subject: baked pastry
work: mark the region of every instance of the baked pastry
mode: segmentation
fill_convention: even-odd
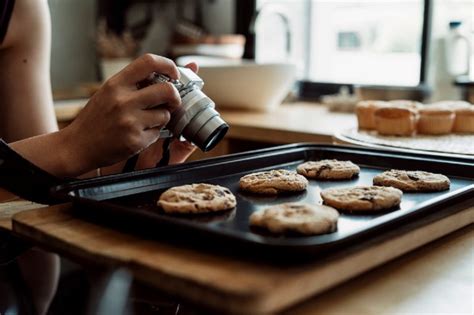
[[[391,187],[369,186],[356,186],[358,187],[335,188],[326,189],[321,192],[321,196],[325,204],[342,211],[379,211],[393,208],[399,205],[403,194],[401,190]]]
[[[446,100],[444,101],[440,101],[425,105],[424,107],[430,107],[444,109],[456,110],[457,109],[467,108],[471,107],[471,103],[464,101],[458,101]]]
[[[369,100],[361,101],[356,104],[355,111],[357,116],[359,129],[374,130],[375,128],[375,118],[374,114],[377,109],[388,106],[388,103],[383,101]]]
[[[334,209],[330,207],[322,205],[317,205],[301,203],[284,203],[256,211],[250,217],[250,225],[263,228],[273,233],[279,233],[294,232],[306,235],[311,235],[329,233],[336,230],[339,213]]]
[[[401,99],[403,100],[392,100],[388,102],[390,108],[391,107],[395,107],[411,109],[415,111],[415,112],[420,108],[424,105],[423,104],[419,102],[411,100],[405,100]]]
[[[472,106],[465,108],[461,108],[455,109],[455,118],[452,130],[453,132],[464,133],[474,133],[474,106]]]
[[[330,160],[326,159],[327,160],[313,161],[309,161],[304,163],[297,166],[297,173],[298,173],[308,178],[321,179],[334,179],[332,180],[350,179],[359,174],[360,170],[359,166],[356,165],[350,161],[341,161],[333,159]]]
[[[375,119],[376,129],[379,134],[383,135],[387,135],[410,136],[415,132],[416,128],[417,115],[415,111],[411,109],[407,108],[395,107],[384,107],[386,108],[381,108],[375,111]]]
[[[162,193],[157,204],[167,213],[205,213],[226,210],[236,207],[236,198],[227,188],[217,185],[198,183],[200,184],[192,184],[173,187]]]
[[[254,173],[243,176],[240,180],[240,188],[245,191],[260,194],[268,194],[272,195],[284,192],[296,192],[305,190],[308,184],[308,180],[304,176],[300,175],[295,172],[282,169],[274,170]]]
[[[417,123],[417,132],[421,134],[438,135],[451,133],[455,118],[454,110],[447,109],[431,107],[427,107],[421,109],[418,111],[419,115]]]
[[[394,169],[376,175],[373,179],[373,184],[380,186],[389,186],[397,188],[403,191],[411,192],[422,191],[437,191],[448,190],[450,187],[450,179],[444,175],[421,171],[392,170]]]

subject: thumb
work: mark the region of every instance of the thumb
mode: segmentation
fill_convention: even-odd
[[[180,141],[176,139],[171,142],[170,147],[170,164],[177,164],[182,163],[188,159],[191,154],[195,151],[197,147],[193,144],[191,142],[185,141]]]

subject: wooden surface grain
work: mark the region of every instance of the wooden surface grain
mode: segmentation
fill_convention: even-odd
[[[474,251],[474,224],[429,244],[333,289],[283,312],[286,315],[315,315],[319,314],[332,315],[352,315],[407,314],[449,314],[464,315],[474,314]]]
[[[318,260],[312,263],[288,267],[259,262],[228,257],[191,249],[127,234],[89,222],[84,221],[72,215],[69,205],[63,205],[43,209],[26,211],[15,215],[13,222],[14,232],[20,236],[28,239],[39,245],[74,259],[112,264],[123,265],[129,268],[139,280],[146,282],[172,295],[225,312],[239,314],[266,314],[276,312],[324,291],[446,234],[474,222],[474,208],[470,208],[444,219],[426,225],[410,232],[396,234],[382,242],[369,244],[356,250],[349,250],[340,255],[327,260]],[[377,295],[380,300],[374,301],[367,296],[364,303],[371,303],[373,314],[383,313],[384,309],[388,307],[397,308],[398,301],[393,299],[394,292],[389,291],[393,287],[389,286]],[[463,291],[473,278],[471,265],[465,265],[460,273],[466,278],[458,283],[454,276],[449,284],[450,290],[455,290],[464,298],[468,294]],[[421,281],[441,281],[433,271],[421,279],[407,275],[402,279],[415,287]],[[299,314],[311,314],[319,308],[310,305],[323,302],[309,302],[308,307],[297,308]],[[441,293],[433,291],[423,293],[433,299],[442,297]],[[468,302],[461,305],[450,305],[456,311],[466,310]],[[423,268],[423,264],[431,264],[436,262],[422,259],[419,268]],[[408,296],[406,302],[416,305],[416,296],[412,298]],[[464,257],[462,263],[474,263],[472,257]],[[333,309],[338,311],[336,297],[331,304]],[[396,291],[396,295],[403,295],[403,291]],[[384,288],[385,282],[381,281],[380,288]],[[338,299],[348,299],[342,294]],[[361,307],[354,301],[354,307]],[[449,249],[444,250],[449,254]]]
[[[316,142],[331,142],[333,135],[342,130],[352,128],[357,126],[357,121],[354,114],[330,112],[326,107],[315,103],[304,102],[283,104],[273,111],[264,113],[222,110],[221,114],[224,120],[228,122],[231,127],[227,137],[245,140],[250,140],[273,143]]]
[[[5,190],[0,188],[0,230],[11,231],[12,227],[12,219],[14,215],[18,213],[26,210],[39,208],[44,206],[39,204],[32,202],[24,200],[9,192]]]

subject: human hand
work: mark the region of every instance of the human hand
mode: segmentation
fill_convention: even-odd
[[[161,158],[163,154],[163,140],[160,139],[142,152],[141,151],[140,156],[135,169],[143,169],[155,167]],[[186,161],[192,153],[196,150],[196,146],[188,141],[179,141],[178,139],[174,139],[170,145],[170,159],[169,163],[170,165],[182,163]],[[185,66],[197,73],[199,69],[196,63],[190,63]]]
[[[163,155],[163,139],[159,139],[159,140],[140,153],[139,158],[135,167],[136,170],[156,167]],[[169,148],[170,152],[169,165],[179,164],[185,162],[190,155],[196,150],[196,146],[191,143],[187,141],[180,141],[177,139],[173,139],[170,144]]]
[[[123,160],[142,151],[158,140],[161,128],[167,124],[170,119],[170,114],[182,103],[178,92],[172,83],[167,82],[154,84],[139,90],[136,89],[136,83],[144,79],[152,72],[162,73],[175,80],[179,79],[179,72],[173,61],[163,57],[147,54],[136,60],[106,82],[94,95],[86,106],[72,123],[61,132],[68,139],[70,158],[74,171],[69,172],[80,174],[95,168],[112,164]],[[179,149],[179,145],[175,145],[179,152],[177,161],[191,153],[192,149]],[[191,63],[190,68],[197,71],[197,66]]]

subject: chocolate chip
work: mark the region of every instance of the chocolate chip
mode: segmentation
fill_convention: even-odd
[[[316,172],[316,175],[314,176],[319,177],[321,173],[325,170],[330,170],[333,168],[330,165],[326,164],[323,165],[322,164]]]

